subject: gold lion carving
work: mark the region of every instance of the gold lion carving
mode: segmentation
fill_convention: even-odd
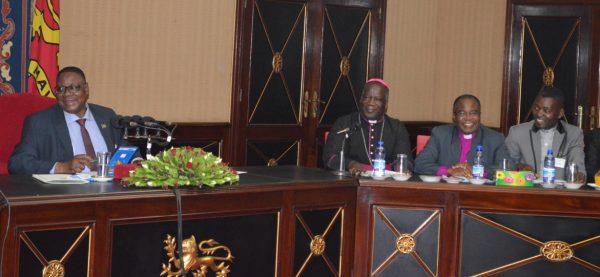
[[[181,255],[185,265],[185,272],[192,272],[194,277],[206,277],[209,268],[215,273],[217,277],[227,277],[230,271],[229,267],[234,258],[231,253],[230,249],[226,245],[221,245],[216,241],[212,239],[204,240],[197,244],[194,235],[182,241],[182,249],[183,255]],[[181,263],[181,258],[177,259],[175,255],[176,249],[176,238],[168,234],[167,237],[163,242],[165,243],[165,249],[169,258],[168,264],[162,264],[163,270],[159,276],[166,276],[171,277],[183,275]],[[226,257],[213,256],[214,253],[219,250],[227,252]],[[172,264],[178,269],[176,271],[172,271]],[[199,251],[206,256],[198,256]]]

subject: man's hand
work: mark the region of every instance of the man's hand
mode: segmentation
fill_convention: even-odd
[[[82,172],[85,167],[92,168],[92,158],[86,155],[81,155],[77,155],[72,158],[74,159],[64,162],[59,162],[56,164],[54,173],[58,174],[59,173],[78,173]]]
[[[519,171],[527,171],[534,172],[534,171],[533,167],[527,164],[519,163],[518,162],[515,166],[516,170]]]
[[[575,179],[575,183],[585,183],[586,181],[586,177],[584,173],[582,172],[578,172]]]
[[[363,164],[356,161],[350,161],[348,165],[348,170],[351,176],[359,176],[363,171]]]
[[[456,164],[449,168],[447,172],[451,176],[460,176],[468,178],[472,178],[472,166],[468,163],[459,163],[461,164]]]

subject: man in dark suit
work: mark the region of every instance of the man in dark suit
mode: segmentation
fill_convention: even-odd
[[[340,151],[344,144],[345,157],[342,168],[353,173],[363,171],[372,170],[374,156],[378,141],[384,141],[384,147],[386,155],[386,164],[390,165],[395,161],[398,154],[406,154],[408,163],[412,164],[411,148],[408,133],[403,123],[396,119],[386,115],[388,105],[389,89],[387,84],[383,79],[374,78],[367,81],[363,90],[359,105],[360,111],[343,116],[337,119],[330,130],[327,142],[324,147],[323,160],[328,169],[338,169],[340,164]],[[346,133],[350,134],[346,140]]]
[[[93,159],[95,159],[95,152],[106,151],[113,153],[118,146],[126,144],[121,131],[111,126],[111,120],[117,116],[112,109],[93,104],[87,103],[89,96],[89,88],[82,70],[76,67],[67,67],[59,71],[57,78],[56,96],[58,103],[50,108],[32,114],[25,120],[22,133],[21,141],[16,147],[10,158],[8,167],[10,174],[35,174],[88,172],[93,166]]]

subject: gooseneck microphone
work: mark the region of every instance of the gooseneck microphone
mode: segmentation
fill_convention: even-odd
[[[148,116],[132,115],[134,116],[117,116],[111,120],[111,125],[115,128],[124,129],[124,133],[123,138],[126,139],[131,136],[128,134],[129,128],[135,128],[135,138],[147,138],[149,147],[153,143],[163,146],[167,146],[172,140],[172,133],[176,127],[169,122],[156,120],[152,117]],[[155,135],[150,134],[149,130],[153,130]]]
[[[338,134],[351,133],[355,131],[359,128],[360,128],[360,122],[357,122],[351,126],[341,130],[335,133]]]

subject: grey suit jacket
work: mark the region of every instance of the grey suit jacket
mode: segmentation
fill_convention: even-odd
[[[510,155],[514,162],[527,164],[533,167],[536,173],[541,173],[543,161],[541,150],[541,136],[539,131],[534,126],[534,120],[510,127],[509,133],[506,139],[506,144],[509,151]],[[572,162],[576,163],[581,172],[585,172],[584,136],[581,129],[563,121],[559,121],[553,137],[552,147],[555,157],[566,159],[566,165]],[[556,179],[565,179],[565,168],[560,168],[556,167]]]
[[[74,155],[68,129],[65,120],[62,108],[57,104],[49,108],[35,113],[27,117],[24,122],[20,143],[15,148],[9,160],[8,169],[10,174],[48,174],[56,162],[64,162],[72,159]],[[101,132],[109,152],[113,153],[118,146],[128,144],[122,137],[122,131],[111,126],[111,119],[117,116],[112,109],[93,104],[88,104]]]
[[[430,175],[436,175],[440,166],[451,166],[459,163],[460,155],[460,149],[459,128],[454,124],[448,124],[433,128],[431,137],[425,147],[417,156],[415,160],[415,172],[419,174]],[[483,147],[483,153],[484,167],[489,174],[493,174],[498,166],[501,165],[502,160],[510,158],[504,142],[504,138],[502,134],[484,126],[480,125],[471,144],[471,148],[468,154],[467,159],[469,163],[473,162],[475,154],[475,148],[480,143]]]

